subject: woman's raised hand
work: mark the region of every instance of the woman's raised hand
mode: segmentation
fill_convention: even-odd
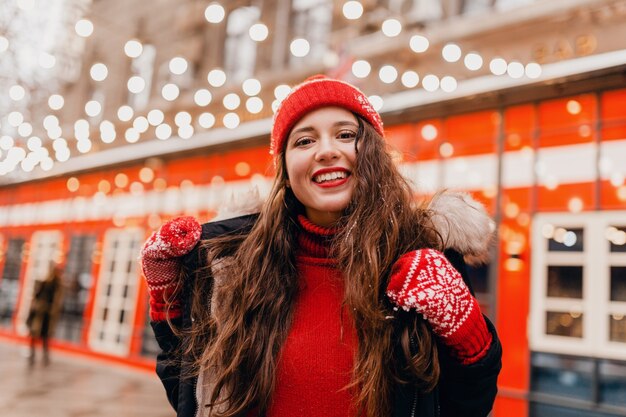
[[[174,318],[181,315],[180,305],[177,300],[172,300],[171,297],[177,287],[179,277],[182,265],[182,256],[190,252],[200,240],[201,232],[201,226],[196,219],[190,216],[186,216],[173,219],[162,225],[159,230],[153,233],[145,243],[141,251],[141,261],[143,273],[146,279],[150,298],[150,318],[154,321],[166,320],[167,316]],[[168,303],[170,304],[168,312]]]
[[[413,309],[422,314],[433,330],[464,364],[474,363],[485,355],[490,345],[492,337],[481,314],[478,302],[471,294],[461,275],[450,263],[442,253],[433,249],[421,249],[407,253],[400,257],[393,266],[390,281],[387,288],[387,295],[395,305],[407,311]]]

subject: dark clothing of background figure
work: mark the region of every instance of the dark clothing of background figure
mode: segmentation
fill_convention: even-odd
[[[53,332],[59,314],[62,291],[62,284],[59,275],[52,278],[36,282],[35,288],[26,324],[28,326],[31,338],[31,352],[30,361],[34,363],[35,355],[35,345],[37,340],[41,339],[43,347],[44,361],[46,364],[49,358],[48,353],[48,341]]]

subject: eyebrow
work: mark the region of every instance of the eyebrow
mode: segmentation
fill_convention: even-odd
[[[305,132],[308,132],[315,131],[315,128],[311,126],[305,126],[292,131],[289,136],[290,139],[294,134]],[[351,121],[340,121],[333,124],[332,127],[337,127],[348,126],[357,127],[358,129],[358,124],[355,123]]]

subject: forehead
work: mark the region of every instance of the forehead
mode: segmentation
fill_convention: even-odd
[[[337,123],[344,122],[351,122],[357,125],[357,120],[353,113],[341,107],[323,107],[308,113],[293,126],[292,131],[304,127],[320,127],[331,126]]]

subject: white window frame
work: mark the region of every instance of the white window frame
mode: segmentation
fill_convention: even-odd
[[[230,81],[241,81],[253,75],[256,66],[257,50],[257,42],[251,39],[248,32],[251,26],[260,20],[261,14],[261,10],[257,6],[251,5],[246,5],[235,9],[229,13],[226,25],[226,39],[224,45],[224,60],[227,77]],[[240,23],[237,19],[241,19]]]
[[[136,94],[128,91],[128,105],[132,107],[135,110],[142,110],[146,108],[149,102],[151,96],[154,68],[156,56],[156,47],[151,44],[144,44],[141,55],[132,59],[131,66],[131,71],[132,75],[137,75],[144,79],[145,83],[145,88],[140,92]]]
[[[330,33],[332,28],[333,20],[333,2],[328,0],[293,0],[292,7],[291,25],[295,26],[298,19],[303,20],[300,25],[291,28],[292,35],[290,41],[301,37],[307,39],[310,45],[310,52],[304,57],[296,57],[289,52],[289,65],[293,67],[305,66],[323,60],[324,56],[329,50]],[[314,13],[324,9],[328,14],[325,21],[313,18]]]
[[[626,266],[626,253],[610,253],[610,243],[605,236],[605,229],[610,226],[626,226],[626,211],[601,211],[603,212],[537,214],[534,219],[532,230],[532,264],[530,318],[528,329],[530,350],[556,353],[622,360],[626,360],[626,343],[609,341],[609,314],[621,314],[626,316],[626,302],[610,301],[610,266]],[[583,299],[547,298],[547,265],[581,265],[583,269]],[[583,229],[583,252],[548,252],[548,240],[542,234],[542,228],[548,224],[558,227]],[[578,338],[545,334],[547,311],[578,312],[583,313],[583,338]]]
[[[144,239],[144,231],[139,228],[127,228],[125,229],[111,229],[106,232],[103,245],[102,258],[95,296],[94,305],[89,332],[89,346],[94,350],[124,356],[129,354],[132,339],[135,331],[134,326],[140,276],[138,257],[141,243]],[[119,315],[122,310],[125,310],[124,323],[119,323]],[[128,291],[126,297],[123,296],[124,286],[128,284]],[[111,284],[111,294],[107,296],[106,292],[108,284]],[[106,321],[103,317],[105,308],[108,310]],[[128,262],[132,262],[131,270],[127,271]],[[111,271],[111,263],[115,261],[115,269]],[[105,338],[98,337],[104,332]],[[117,340],[119,334],[121,340]],[[113,246],[117,242],[117,247]]]
[[[61,252],[63,236],[60,230],[35,231],[30,239],[28,259],[24,282],[21,291],[21,298],[17,316],[17,333],[21,335],[29,334],[26,322],[30,308],[36,281],[41,281],[45,279],[50,271],[50,262],[60,262],[62,256]]]

